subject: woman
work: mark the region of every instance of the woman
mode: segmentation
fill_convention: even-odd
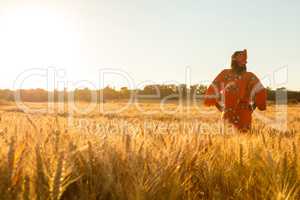
[[[266,110],[266,91],[260,81],[255,74],[251,72],[247,72],[247,51],[246,49],[242,51],[237,51],[232,55],[231,60],[231,69],[225,69],[220,73],[217,76],[207,90],[204,102],[205,106],[216,106],[222,113],[222,119],[234,125],[238,129],[242,131],[248,131],[251,127],[251,123],[252,113],[256,107],[260,110]]]

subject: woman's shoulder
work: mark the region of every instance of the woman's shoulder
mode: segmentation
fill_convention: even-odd
[[[253,79],[257,79],[257,75],[256,77],[255,73],[248,71],[246,72],[245,72],[247,77],[249,77]]]
[[[224,69],[219,73],[222,74],[223,74],[223,75],[232,73],[232,70],[227,68],[225,69]]]

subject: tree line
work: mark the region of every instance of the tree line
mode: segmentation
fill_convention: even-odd
[[[15,101],[17,96],[21,101],[28,102],[42,102],[53,101],[58,102],[71,100],[78,101],[86,101],[88,102],[97,100],[98,101],[120,100],[124,99],[128,99],[132,97],[136,98],[147,99],[160,99],[167,98],[170,100],[193,98],[201,99],[206,92],[207,86],[203,85],[193,85],[188,88],[186,84],[174,85],[160,85],[148,85],[141,89],[131,89],[124,87],[117,89],[108,86],[102,89],[96,90],[91,90],[87,88],[77,89],[70,91],[66,89],[60,90],[48,91],[44,89],[29,89],[15,90],[4,89],[0,90],[0,100],[11,101]],[[286,90],[286,88],[279,88],[275,89],[267,88],[267,96],[269,101],[273,101],[281,94],[285,94],[289,102],[296,103],[300,101],[300,91],[294,91]]]

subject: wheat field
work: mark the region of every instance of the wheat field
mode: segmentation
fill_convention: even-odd
[[[219,120],[219,113],[215,112],[213,108],[201,108],[203,113],[193,106],[188,107],[171,104],[164,107],[165,112],[161,112],[160,105],[155,103],[142,103],[138,109],[133,105],[120,113],[108,114],[102,113],[96,110],[85,114],[73,113],[72,118],[66,108],[49,112],[43,110],[32,112],[24,112],[13,105],[2,105],[0,111],[0,199],[36,199],[40,200],[77,199],[83,200],[110,199],[252,199],[300,199],[300,174],[298,149],[300,143],[299,126],[300,128],[299,105],[288,105],[288,130],[280,131],[269,127],[258,119],[253,118],[253,129],[248,133],[241,133],[233,132],[229,129],[221,134],[218,126],[208,127]],[[124,106],[123,103],[106,103],[105,107],[112,110]],[[272,117],[277,112],[274,106],[269,106],[267,112],[261,114]],[[47,104],[29,104],[33,108],[45,108]],[[175,114],[166,112],[175,110]]]

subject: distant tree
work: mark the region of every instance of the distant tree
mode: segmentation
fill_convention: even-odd
[[[121,95],[120,93],[121,98],[129,98],[130,94],[130,90],[126,87],[122,87],[120,90]]]
[[[101,91],[103,95],[104,100],[109,99],[119,99],[120,97],[119,92],[112,88],[108,86],[106,87]]]

